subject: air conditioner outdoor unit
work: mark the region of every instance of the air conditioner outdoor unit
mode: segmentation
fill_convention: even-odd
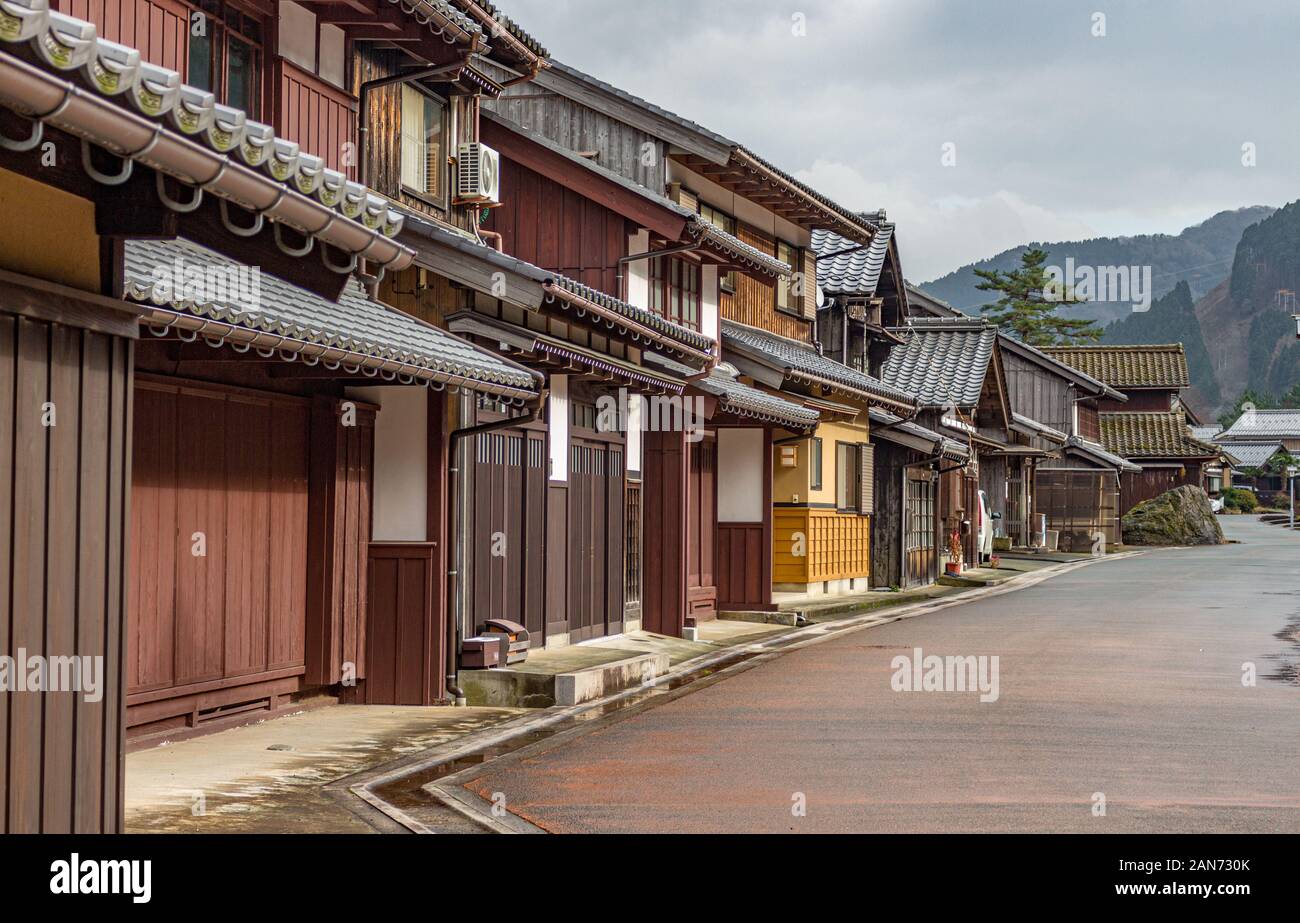
[[[479,142],[466,142],[459,145],[457,164],[457,185],[456,196],[458,201],[464,203],[495,204],[500,203],[500,182],[499,153]]]

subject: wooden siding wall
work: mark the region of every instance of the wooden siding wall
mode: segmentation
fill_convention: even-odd
[[[804,317],[777,311],[775,307],[775,288],[745,274],[736,273],[736,291],[732,293],[721,292],[720,313],[723,318],[770,331],[801,342],[812,343],[812,322]],[[775,256],[776,243],[772,235],[744,223],[737,223],[737,237],[767,254]]]
[[[1067,380],[1009,351],[1004,351],[1001,356],[1006,374],[1008,395],[1011,408],[1015,412],[1069,435],[1071,422],[1071,391]],[[1037,448],[1048,448],[1056,445],[1038,437],[1034,437],[1029,442]]]
[[[352,663],[356,680],[366,679],[366,612],[371,526],[371,488],[375,418],[374,409],[356,403],[354,425],[343,425],[343,402],[326,395],[317,395],[312,404],[309,486],[308,603],[306,626],[305,682],[311,685],[333,685],[344,679],[344,663]]]
[[[1076,469],[1072,470],[1038,470],[1034,477],[1034,513],[1047,515],[1047,529],[1059,531],[1058,548],[1068,552],[1088,552],[1092,549],[1095,534],[1102,534],[1108,546],[1120,541],[1118,512],[1119,496],[1118,482],[1114,472],[1109,470]]]
[[[622,216],[502,156],[501,163],[501,183],[505,192],[503,205],[493,210],[484,227],[502,234],[504,252],[549,270],[557,271],[608,294],[621,297],[618,261],[626,252],[629,224]]]
[[[351,179],[355,179],[357,159],[357,131],[354,96],[281,58],[277,63],[278,72],[275,123],[277,134],[299,144],[303,152],[322,157],[327,167],[344,172]]]
[[[143,377],[136,382],[135,402],[131,590],[127,683],[128,725],[146,724],[228,703],[203,694],[302,674],[306,609],[308,404],[303,399]],[[205,554],[193,554],[193,542],[202,534]]]
[[[904,464],[922,458],[919,453],[887,441],[875,442],[875,511],[872,515],[870,569],[871,585],[878,588],[902,585],[902,535],[905,500],[903,489]]]
[[[778,584],[805,584],[870,575],[870,515],[840,514],[833,510],[799,507],[778,507],[774,513],[774,552],[773,581]],[[805,536],[804,555],[798,557],[792,553],[797,535]]]
[[[472,623],[464,628],[473,635],[479,632],[488,618],[505,618],[523,623],[541,643],[545,629],[544,594],[546,466],[546,438],[543,430],[515,428],[477,435],[469,443],[474,453],[472,467],[472,507],[466,511],[471,529],[471,546],[468,550],[471,594],[468,610]],[[496,547],[495,535],[503,537],[504,547]]]
[[[138,50],[145,61],[180,72],[183,80],[187,78],[188,26],[189,8],[175,0],[53,0],[51,7],[59,12],[94,23],[99,36]]]
[[[530,82],[508,89],[497,102],[484,98],[482,105],[572,151],[596,151],[594,162],[657,193],[663,194],[666,184],[666,157],[663,143],[654,137],[620,121],[560,95],[542,90]]]
[[[369,547],[368,604],[368,624],[366,635],[367,678],[360,684],[358,701],[368,704],[407,705],[431,705],[439,702],[443,661],[443,626],[431,613],[442,610],[433,597],[437,583],[434,570],[439,558],[435,543],[411,542],[407,543],[371,543]]]
[[[715,614],[717,599],[716,559],[717,549],[717,440],[710,434],[698,442],[688,443],[689,469],[687,488],[688,501],[687,562],[687,583],[689,615],[694,618],[711,618]]]
[[[1139,503],[1153,498],[1167,491],[1183,485],[1201,486],[1203,482],[1202,477],[1202,463],[1190,461],[1178,467],[1148,467],[1139,472],[1123,472],[1121,480],[1121,492],[1120,513],[1121,517]]]
[[[1101,412],[1149,411],[1154,412],[1169,412],[1173,407],[1173,401],[1178,392],[1174,389],[1119,388],[1128,399],[1126,403],[1109,399],[1101,399],[1099,403]]]
[[[432,215],[463,228],[469,227],[470,213],[464,208],[451,208],[445,204],[434,203],[401,190],[401,135],[400,130],[401,90],[398,84],[377,89],[369,94],[369,116],[366,122],[368,130],[361,142],[365,147],[366,176],[360,180],[374,190],[420,212]],[[355,44],[350,67],[354,68],[351,86],[359,87],[363,82],[392,75],[410,67],[406,54],[396,49],[379,47],[373,43]],[[455,112],[460,138],[448,141],[475,140],[469,97],[457,96],[449,101]],[[455,143],[447,143],[448,154],[454,156],[457,148]],[[450,169],[446,176],[449,187],[455,188]]]
[[[94,703],[75,693],[10,692],[0,698],[0,780],[6,833],[119,832],[122,824],[123,678],[127,530],[129,518],[132,341],[127,339],[0,313],[0,460],[0,587],[0,637],[5,638],[5,654],[103,657],[103,698]],[[44,403],[54,404],[56,426],[43,426]]]
[[[687,612],[686,543],[688,514],[685,487],[688,481],[688,453],[683,432],[648,431],[643,435],[644,547],[643,607],[643,630],[674,636],[681,636]]]

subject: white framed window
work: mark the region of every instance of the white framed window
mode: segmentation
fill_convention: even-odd
[[[401,184],[409,191],[439,203],[445,202],[448,170],[445,143],[445,104],[431,95],[404,83],[401,88]]]

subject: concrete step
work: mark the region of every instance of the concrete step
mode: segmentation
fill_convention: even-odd
[[[504,668],[480,670],[464,670],[458,675],[469,705],[484,706],[538,708],[573,705],[594,700],[618,691],[641,685],[667,672],[670,667],[670,658],[667,652],[654,652],[595,664],[566,672],[556,672],[543,667],[530,669],[527,662]]]

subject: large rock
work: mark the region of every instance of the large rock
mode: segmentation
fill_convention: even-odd
[[[1200,545],[1225,543],[1224,536],[1211,508],[1206,494],[1200,487],[1185,485],[1166,492],[1152,499],[1138,504],[1123,516],[1121,524],[1124,543],[1136,545]]]

